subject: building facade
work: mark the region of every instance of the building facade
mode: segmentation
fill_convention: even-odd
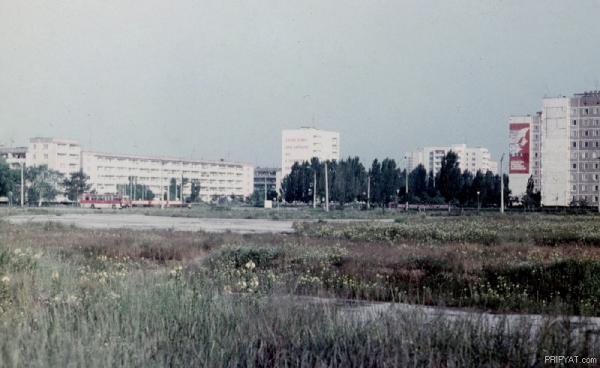
[[[541,187],[541,121],[542,111],[534,115],[512,116],[508,119],[509,133],[509,150],[508,161],[509,183],[512,196],[521,198],[525,195],[530,177],[533,181],[534,185],[534,190],[539,191]]]
[[[264,192],[266,187],[266,192],[274,192],[279,194],[280,190],[280,185],[282,180],[281,175],[281,169],[277,168],[257,167],[254,170],[254,191]]]
[[[331,160],[340,160],[340,133],[338,132],[320,130],[315,128],[304,127],[299,129],[282,130],[282,176],[289,174],[294,163],[308,161],[315,157],[322,161]]]
[[[542,204],[546,206],[567,206],[573,204],[597,205],[599,193],[600,151],[600,91],[589,92],[576,94],[572,97],[547,98],[543,99],[543,108],[541,122],[542,145],[541,152],[541,182]]]
[[[450,146],[428,147],[424,147],[416,151],[407,153],[405,157],[406,161],[406,166],[409,171],[413,170],[419,165],[423,165],[428,173],[432,171],[435,176],[441,168],[442,161],[448,152],[452,151],[457,154],[459,166],[462,170],[467,170],[474,173],[480,170],[484,172],[490,171],[497,174],[497,163],[491,159],[491,155],[488,149],[483,147],[479,147],[471,148],[466,146],[466,144],[455,144]]]
[[[78,142],[71,140],[51,138],[37,137],[31,139],[27,148],[26,163],[27,166],[38,166],[47,165],[49,169],[60,172],[66,176],[81,169],[81,147]]]
[[[200,185],[199,197],[204,201],[209,201],[221,197],[232,196],[242,198],[252,195],[254,180],[254,173],[253,166],[247,164],[222,161],[190,160],[185,159],[149,156],[127,155],[82,151],[82,169],[89,176],[92,189],[100,193],[117,193],[120,186],[133,182],[149,189],[158,197],[163,193],[163,197],[169,195],[168,187],[173,179],[179,186],[184,178],[183,194],[184,198],[191,194],[192,181]],[[182,200],[179,194],[176,198],[167,198],[171,200]]]
[[[8,148],[4,147],[0,147],[0,158],[4,159],[11,169],[20,169],[20,167],[26,163],[27,147],[10,147]]]
[[[252,194],[254,187],[254,168],[249,164],[225,161],[191,160],[177,158],[103,153],[83,150],[77,141],[51,138],[31,138],[27,148],[0,148],[0,157],[5,157],[9,164],[18,166],[22,161],[28,166],[47,165],[49,169],[58,171],[66,176],[81,169],[88,176],[91,189],[99,193],[118,193],[121,188],[132,183],[147,187],[159,198],[161,193],[169,193],[168,187],[174,178],[179,186],[184,178],[183,194],[184,198],[191,194],[192,182],[200,186],[199,198],[208,201],[221,197],[247,197]],[[181,200],[181,194],[171,200]]]

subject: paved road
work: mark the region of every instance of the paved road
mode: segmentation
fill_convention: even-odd
[[[21,215],[11,216],[6,219],[14,224],[55,222],[67,225],[73,225],[84,228],[99,229],[124,228],[137,230],[160,229],[171,229],[181,231],[191,231],[222,232],[229,231],[242,234],[259,233],[293,233],[293,221],[285,221],[262,219],[225,219],[149,216],[133,214],[64,214],[59,216],[53,215]]]
[[[287,296],[279,298],[291,300],[299,304],[314,304],[331,305],[345,317],[366,322],[377,319],[383,314],[396,315],[407,315],[418,319],[424,323],[429,324],[437,321],[458,322],[465,321],[480,322],[489,327],[506,327],[510,330],[519,329],[524,323],[529,326],[531,333],[538,333],[545,323],[568,323],[574,337],[581,333],[592,332],[595,339],[599,339],[600,327],[600,317],[560,316],[555,316],[535,314],[498,314],[467,309],[437,307],[399,303],[375,302],[304,296]]]

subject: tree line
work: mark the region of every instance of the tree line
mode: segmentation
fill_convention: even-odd
[[[394,159],[387,158],[380,161],[376,158],[368,169],[361,163],[359,157],[351,157],[337,161],[321,162],[315,158],[308,162],[294,164],[289,174],[283,179],[281,197],[287,202],[311,203],[316,198],[317,203],[323,201],[325,194],[325,166],[327,166],[329,195],[330,200],[343,205],[354,202],[368,202],[375,206],[386,207],[393,203],[403,203],[407,201],[416,204],[449,204],[461,206],[479,206],[492,207],[500,205],[501,177],[489,171],[473,173],[460,169],[457,154],[450,150],[442,160],[441,167],[435,176],[421,164],[408,173],[406,169],[400,169]],[[509,197],[508,176],[504,175],[504,194],[507,201]]]
[[[87,176],[82,171],[74,172],[66,177],[61,173],[57,171],[49,169],[46,165],[25,167],[23,171],[24,187],[24,204],[41,206],[45,202],[54,201],[59,194],[63,194],[70,200],[76,200],[80,194],[89,191],[90,187]],[[21,169],[12,169],[4,160],[0,158],[0,197],[6,197],[12,203],[20,203],[21,199]]]

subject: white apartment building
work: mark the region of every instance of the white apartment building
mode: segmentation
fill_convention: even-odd
[[[72,140],[36,137],[31,139],[27,148],[26,161],[26,166],[36,166],[47,165],[49,169],[57,171],[65,175],[79,171],[81,167],[81,147],[78,142]]]
[[[4,159],[11,169],[20,169],[21,165],[26,164],[26,159],[27,147],[0,147],[0,158]]]
[[[82,167],[84,172],[89,175],[92,188],[101,193],[116,193],[119,185],[125,185],[129,183],[130,177],[134,177],[135,183],[148,187],[158,198],[160,193],[166,193],[172,178],[180,185],[182,177],[188,180],[183,189],[184,197],[191,193],[191,182],[196,180],[200,185],[200,197],[204,202],[223,196],[247,197],[251,195],[254,189],[254,167],[248,164],[222,161],[190,160],[175,158],[147,156],[127,155],[82,151]]]
[[[280,192],[282,179],[281,174],[281,169],[277,168],[263,167],[256,167],[254,170],[254,190],[262,192],[265,188],[269,191],[274,191],[278,194]]]
[[[597,205],[599,194],[600,152],[600,91],[595,91],[577,94],[572,97],[544,98],[541,122],[541,182],[542,204],[546,206],[567,206],[574,202],[586,203],[590,205]]]
[[[475,173],[480,170],[483,172],[490,171],[497,174],[497,163],[491,159],[491,154],[487,148],[479,147],[471,148],[466,146],[466,144],[455,144],[450,146],[428,147],[424,147],[416,151],[407,153],[405,157],[407,169],[411,171],[419,165],[423,165],[428,173],[432,171],[435,176],[441,168],[442,161],[448,152],[452,151],[457,154],[458,158],[459,166],[462,170],[468,170],[473,173]]]
[[[308,161],[315,157],[322,161],[331,160],[340,160],[340,133],[331,131],[320,130],[315,128],[304,127],[299,129],[282,130],[282,178],[289,174],[294,163]]]
[[[160,192],[165,193],[173,177],[180,185],[182,176],[187,182],[183,190],[184,197],[191,193],[191,181],[200,184],[200,198],[205,201],[228,196],[247,197],[252,194],[254,187],[254,169],[252,165],[226,161],[190,160],[178,158],[116,154],[87,151],[83,151],[78,142],[71,140],[51,138],[31,138],[28,147],[0,148],[0,157],[4,157],[12,167],[17,167],[22,163],[31,166],[47,165],[49,169],[59,171],[66,176],[81,169],[88,175],[91,188],[99,193],[118,193],[118,187],[130,184],[130,177],[134,177],[135,183],[147,187],[158,197]]]
[[[509,148],[508,161],[509,185],[512,196],[519,198],[525,195],[529,179],[532,178],[534,183],[534,190],[540,190],[541,182],[541,121],[542,111],[534,115],[511,116],[508,121],[509,131]]]

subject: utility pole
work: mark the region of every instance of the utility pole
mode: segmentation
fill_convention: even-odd
[[[408,178],[409,174],[408,161],[408,156],[405,156],[405,163],[406,167],[405,172],[405,190],[406,198],[405,211],[408,212],[409,208],[409,193]]]
[[[180,191],[181,201],[181,205],[182,209],[184,205],[184,197],[183,193],[184,187],[184,181],[183,164],[183,160],[181,163],[181,186]]]
[[[317,194],[316,181],[316,170],[313,170],[313,209],[317,208],[316,207]]]
[[[328,177],[328,166],[326,161],[324,166],[325,172],[325,208],[326,212],[329,212],[329,196]]]
[[[163,162],[161,159],[160,164],[160,186],[159,201],[161,210],[163,207],[163,191],[164,190],[163,183]]]
[[[370,184],[371,178],[370,179],[370,174],[369,172],[367,179],[367,211],[370,207]]]
[[[405,187],[406,200],[405,209],[407,213],[409,209],[409,197],[408,178],[408,166],[407,169],[405,171],[405,180],[406,178]]]
[[[25,163],[22,162],[21,165],[21,190],[20,203],[22,209],[24,206],[24,167]]]
[[[500,185],[501,195],[501,208],[500,210],[501,214],[504,214],[504,184],[503,165],[504,153],[503,153],[500,160],[500,177],[501,181]]]

